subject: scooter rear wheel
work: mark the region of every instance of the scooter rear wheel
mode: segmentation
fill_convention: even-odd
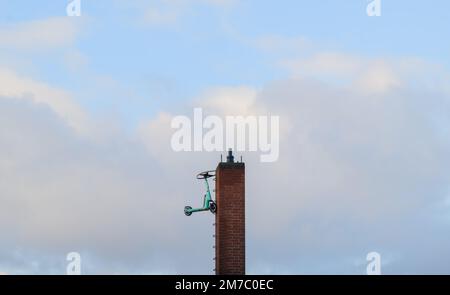
[[[184,212],[186,216],[190,216],[192,213],[190,210],[193,208],[189,206],[185,206],[184,211]]]
[[[217,206],[215,202],[213,201],[211,201],[209,205],[209,206],[211,213],[215,214],[217,211]]]

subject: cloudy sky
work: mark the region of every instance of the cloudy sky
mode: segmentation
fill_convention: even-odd
[[[257,152],[242,153],[246,163],[247,271],[252,274],[365,274],[367,253],[375,251],[381,254],[383,274],[450,274],[450,42],[449,1],[382,0],[382,16],[369,18],[366,13],[367,0],[336,1],[186,0],[81,0],[82,16],[66,17],[67,0],[0,1],[0,274],[65,274],[67,253],[74,251],[81,253],[83,274],[213,274],[213,216],[207,213],[184,217],[183,206],[200,204],[204,186],[194,178],[197,172],[216,168],[220,152],[174,152],[170,146],[172,117],[180,115],[192,116],[194,106],[214,115],[278,115],[280,119],[280,157],[275,163],[261,163]]]

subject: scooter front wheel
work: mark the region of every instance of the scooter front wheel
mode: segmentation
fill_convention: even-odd
[[[184,211],[184,212],[186,216],[190,216],[192,214],[191,209],[192,211],[192,207],[188,206],[185,206]]]
[[[217,206],[215,202],[213,201],[211,201],[209,205],[209,206],[211,213],[215,214],[217,211]]]

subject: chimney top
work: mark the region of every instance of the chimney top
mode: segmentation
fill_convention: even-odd
[[[232,151],[232,149],[230,149],[228,150],[227,163],[234,163],[234,157]]]

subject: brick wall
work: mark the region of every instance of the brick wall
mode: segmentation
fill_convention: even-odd
[[[217,204],[216,223],[216,275],[245,275],[245,163],[219,163],[216,172],[216,200]]]

